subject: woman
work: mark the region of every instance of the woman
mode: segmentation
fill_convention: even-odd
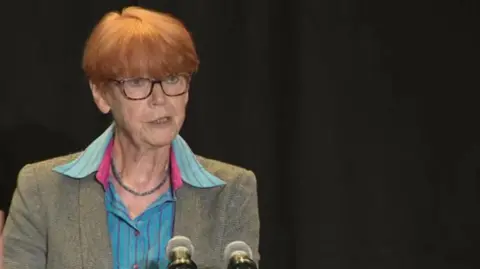
[[[94,29],[86,44],[83,61],[83,68],[89,80],[94,101],[101,113],[111,113],[115,122],[81,153],[56,158],[25,166],[20,172],[16,189],[4,231],[4,269],[25,268],[96,268],[166,268],[167,260],[165,249],[167,243],[175,234],[189,237],[195,247],[194,260],[200,268],[225,268],[222,254],[226,245],[232,241],[241,240],[252,246],[255,261],[259,259],[258,250],[259,225],[255,178],[253,173],[244,169],[194,155],[179,133],[184,121],[191,76],[198,68],[198,59],[190,35],[179,21],[170,16],[136,7],[129,7],[118,13],[108,13]]]

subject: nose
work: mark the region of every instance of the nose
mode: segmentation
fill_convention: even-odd
[[[151,98],[152,102],[152,105],[161,105],[165,103],[166,99],[167,96],[164,94],[161,83],[155,83],[153,86]]]

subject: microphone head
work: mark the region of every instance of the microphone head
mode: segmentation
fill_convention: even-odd
[[[185,251],[189,253],[190,256],[193,256],[194,252],[194,248],[192,243],[190,239],[184,236],[176,236],[169,240],[169,241],[166,248],[167,256],[170,256],[170,252],[171,253],[177,248],[181,248]]]
[[[224,260],[227,261],[231,259],[233,255],[239,254],[249,256],[247,257],[251,259],[253,255],[251,249],[245,242],[241,241],[236,241],[229,243],[226,247],[224,253]]]

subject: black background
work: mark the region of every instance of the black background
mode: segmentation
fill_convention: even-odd
[[[80,67],[82,49],[88,34],[104,13],[133,3],[173,14],[181,19],[193,34],[201,61],[200,70],[193,81],[187,121],[182,133],[196,153],[253,169],[257,176],[260,200],[262,268],[389,268],[477,268],[475,245],[480,241],[479,213],[477,93],[479,86],[478,2],[458,1],[447,3],[417,3],[406,8],[393,8],[383,1],[327,0],[323,1],[209,0],[127,1],[117,0],[47,1],[2,1],[1,33],[2,63],[0,101],[1,163],[1,204],[4,209],[8,208],[18,171],[24,164],[81,150],[107,127],[110,121],[96,110]]]

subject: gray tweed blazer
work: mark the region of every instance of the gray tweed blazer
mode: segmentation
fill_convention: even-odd
[[[92,174],[81,180],[72,179],[52,171],[53,167],[66,163],[76,158],[78,153],[25,166],[20,173],[4,231],[4,269],[109,269],[113,268],[111,250],[104,199],[104,190]],[[235,166],[197,156],[200,163],[210,172],[227,183],[223,186],[205,189],[195,188],[186,184],[177,191],[176,221],[174,234],[186,236],[191,239],[195,249],[194,259],[200,269],[220,269],[227,268],[222,256],[225,246],[232,241],[243,240],[252,247],[254,258],[258,262],[260,257],[258,252],[259,236],[259,221],[257,203],[256,178],[252,172]]]

